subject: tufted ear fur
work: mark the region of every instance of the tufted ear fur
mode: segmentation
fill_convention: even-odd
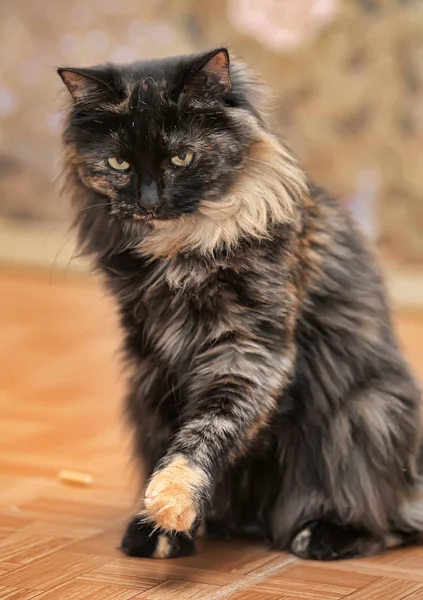
[[[192,64],[187,74],[184,86],[184,91],[193,96],[215,98],[221,96],[230,91],[232,87],[229,69],[230,62],[228,52],[226,48],[220,48],[204,55],[198,59]]]
[[[86,99],[92,96],[100,97],[110,95],[112,88],[107,80],[108,72],[101,68],[84,69],[64,68],[59,68],[57,71],[65,84],[74,100],[78,101]]]

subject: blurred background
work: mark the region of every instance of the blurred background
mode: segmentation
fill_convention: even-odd
[[[395,310],[393,316],[404,351],[420,380],[423,376],[423,0],[108,0],[0,0],[0,575],[0,598],[103,598],[210,598],[226,581],[240,581],[269,561],[267,548],[239,542],[236,546],[207,544],[198,557],[186,558],[176,582],[161,581],[171,567],[141,566],[136,559],[123,558],[118,548],[129,514],[139,509],[138,470],[129,468],[129,438],[120,421],[124,383],[116,355],[120,337],[112,303],[84,260],[76,258],[67,199],[60,194],[60,125],[68,95],[55,70],[57,66],[86,66],[107,61],[121,62],[198,51],[226,44],[260,74],[272,91],[276,128],[286,137],[311,177],[348,205],[375,244],[383,264]],[[279,578],[277,597],[338,598],[373,580],[383,598],[415,597],[421,589],[421,550],[409,548],[391,562],[383,557],[386,587],[377,561],[368,563],[366,574],[332,571],[301,566],[305,584],[298,571],[286,589]],[[89,484],[77,488],[62,471],[76,471]],[[241,590],[237,598],[264,598]]]
[[[56,182],[60,167],[61,83],[54,70],[57,65],[84,66],[106,61],[122,62],[194,51],[225,44],[252,66],[272,88],[276,121],[312,178],[347,203],[378,246],[395,299],[412,304],[423,302],[423,6],[422,0],[217,0],[209,3],[192,0],[76,0],[71,3],[58,0],[2,0],[0,18],[0,260],[20,264],[35,263],[60,270],[86,268],[83,262],[71,259],[73,252],[72,235],[67,236],[69,217],[66,199],[60,196],[60,185]]]

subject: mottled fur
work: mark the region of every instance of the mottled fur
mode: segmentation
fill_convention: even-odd
[[[194,531],[205,516],[208,530],[226,535],[257,534],[266,536],[274,547],[291,550],[305,558],[330,559],[369,554],[389,547],[416,542],[423,527],[422,488],[418,462],[421,443],[420,393],[398,347],[377,266],[353,220],[339,204],[309,182],[286,146],[269,130],[254,81],[222,49],[207,54],[124,66],[59,71],[74,98],[64,134],[67,180],[72,191],[81,245],[101,272],[119,308],[130,375],[126,404],[129,423],[134,428],[135,454],[144,464],[149,478],[142,514],[129,525],[123,543],[124,552],[137,556],[177,556],[194,551]],[[193,165],[179,170],[171,167],[168,159],[182,148],[194,153]],[[120,174],[107,167],[108,156],[121,156],[133,170]],[[158,199],[149,213],[144,200],[153,190]]]

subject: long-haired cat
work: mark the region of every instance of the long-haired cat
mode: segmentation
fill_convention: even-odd
[[[149,476],[140,512],[129,525],[121,546],[126,554],[140,556],[173,557],[193,552],[196,529],[204,522],[209,531],[226,535],[252,533],[265,536],[273,546],[310,559],[333,559],[359,556],[418,541],[423,528],[422,487],[418,464],[421,441],[420,394],[396,341],[378,268],[353,220],[338,203],[310,183],[288,148],[273,134],[263,110],[260,90],[252,76],[224,48],[201,54],[120,66],[106,65],[83,69],[58,69],[72,97],[64,134],[66,173],[73,197],[80,243],[105,279],[118,304],[130,374],[126,402],[128,419],[134,430],[135,451]]]

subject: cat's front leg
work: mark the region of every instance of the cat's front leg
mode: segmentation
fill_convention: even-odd
[[[164,530],[189,531],[202,515],[203,508],[209,498],[214,482],[230,463],[245,453],[260,430],[265,427],[276,406],[276,400],[289,379],[293,364],[293,349],[291,345],[287,346],[284,353],[273,353],[269,348],[254,340],[239,340],[218,344],[200,357],[191,377],[191,384],[181,427],[174,437],[169,449],[157,466],[147,486],[144,503],[145,511],[149,519]]]
[[[170,443],[174,430],[169,414],[173,409],[175,400],[168,386],[168,379],[161,370],[160,366],[151,360],[145,359],[138,364],[134,370],[131,386],[126,399],[126,409],[134,435],[134,453],[140,463],[140,469],[146,478],[150,477],[160,459],[165,455]],[[159,528],[154,524],[145,519],[143,515],[137,515],[130,520],[123,537],[121,547],[122,551],[129,556],[161,558],[170,558],[192,554],[195,550],[195,543],[192,535],[168,533]]]

